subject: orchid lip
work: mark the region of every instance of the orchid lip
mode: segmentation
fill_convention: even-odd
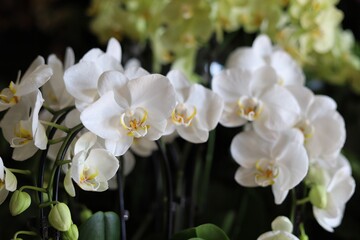
[[[257,119],[260,116],[263,109],[263,103],[259,100],[256,98],[244,96],[243,96],[238,100],[237,104],[238,108],[238,114],[239,116],[244,118],[249,121],[253,121]]]
[[[123,128],[128,131],[127,135],[133,137],[137,138],[144,137],[147,133],[147,132],[150,127],[150,125],[146,125],[146,122],[148,117],[148,113],[145,108],[140,107],[138,107],[134,110],[129,109],[122,114],[120,118],[120,122]]]
[[[256,170],[255,177],[255,182],[259,185],[264,187],[275,184],[275,180],[279,174],[279,170],[277,166],[271,161],[267,159],[258,159],[255,166]]]
[[[179,126],[182,125],[187,127],[191,125],[192,121],[195,117],[197,113],[197,110],[195,106],[187,106],[187,105],[183,103],[178,103],[172,112],[171,117],[171,119],[174,124]]]

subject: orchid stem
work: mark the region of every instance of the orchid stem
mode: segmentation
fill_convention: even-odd
[[[48,144],[51,145],[59,143],[65,140],[66,138],[67,137],[62,137],[60,138],[59,138],[48,140]]]
[[[31,171],[29,170],[23,170],[19,169],[7,168],[7,170],[11,171],[13,173],[17,173],[25,175],[31,175]]]
[[[51,205],[56,204],[59,202],[57,201],[49,201],[51,202],[47,202],[40,204],[39,203],[39,208],[43,208]]]
[[[70,131],[70,129],[62,125],[54,123],[55,122],[50,122],[41,120],[40,122],[45,125],[53,127],[62,131],[66,133],[69,133]]]
[[[310,197],[306,197],[304,198],[296,201],[297,206],[298,205],[302,205],[310,201]]]
[[[121,236],[120,240],[126,240],[126,225],[124,201],[123,187],[124,169],[124,160],[121,156],[119,160],[120,166],[117,172],[117,180],[119,199],[119,203],[121,230]]]
[[[21,235],[36,236],[37,236],[37,233],[32,231],[19,231],[17,232],[16,232],[13,238],[14,240],[18,240],[17,236],[18,238],[18,235],[22,234]]]
[[[173,230],[174,209],[173,206],[173,192],[172,179],[170,167],[168,159],[166,154],[165,149],[159,139],[158,141],[157,139],[156,143],[159,150],[162,156],[161,162],[160,167],[161,165],[161,169],[164,187],[165,198],[164,198],[167,209],[165,210],[166,230],[166,239],[171,239]]]
[[[47,190],[46,189],[33,186],[31,186],[25,185],[27,186],[22,186],[19,190],[20,192],[26,189],[32,190],[40,192],[47,193]]]

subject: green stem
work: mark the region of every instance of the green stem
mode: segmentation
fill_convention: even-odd
[[[76,136],[77,133],[82,130],[84,126],[80,124],[70,129],[68,134],[62,144],[57,155],[55,164],[51,172],[48,188],[49,198],[50,201],[52,201],[53,193],[53,187],[54,179],[56,174],[59,170],[59,166],[63,164],[63,159],[71,143]],[[55,187],[55,191],[57,191],[57,184]]]
[[[22,186],[19,190],[20,192],[26,189],[28,189],[40,192],[47,193],[47,190],[46,189],[33,186]]]
[[[17,239],[18,235],[22,234],[20,235],[36,236],[37,236],[37,233],[32,231],[20,231],[16,232],[13,238],[15,240],[19,239],[18,238]]]
[[[51,145],[59,143],[65,140],[67,138],[65,137],[60,137],[62,138],[52,139],[48,140],[48,145]]]
[[[310,201],[310,197],[306,197],[304,198],[296,201],[296,203],[297,205],[301,205],[306,203]]]
[[[45,125],[53,127],[62,131],[66,133],[69,133],[70,131],[70,129],[62,125],[57,124],[53,122],[50,122],[41,120],[40,122]]]
[[[31,175],[31,171],[29,170],[23,170],[19,169],[7,168],[7,170],[11,171],[13,173],[17,173],[25,175]]]
[[[49,201],[51,202],[46,202],[39,204],[39,208],[43,208],[51,205],[56,204],[59,202],[57,201]]]
[[[208,188],[209,184],[211,170],[213,159],[214,154],[215,138],[215,130],[214,130],[210,132],[210,133],[208,141],[208,145],[206,155],[204,170],[202,185],[199,196],[199,205],[200,211],[205,209],[206,208],[205,203],[208,198],[207,197]]]
[[[172,179],[170,167],[169,163],[164,146],[163,145],[160,141],[161,140],[157,140],[156,142],[158,149],[160,152],[162,156],[160,166],[161,164],[161,170],[163,182],[164,190],[164,197],[166,206],[165,211],[165,220],[166,228],[165,226],[166,234],[166,239],[171,239],[173,232],[174,209],[173,206],[174,202],[173,201],[173,192]]]
[[[71,160],[57,160],[55,164],[57,165],[55,166],[59,166],[71,163],[73,161]]]
[[[295,223],[295,221],[296,207],[297,205],[296,192],[294,188],[291,190],[292,198],[292,202],[290,216],[290,220],[294,226]]]

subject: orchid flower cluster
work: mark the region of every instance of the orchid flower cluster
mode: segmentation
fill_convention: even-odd
[[[268,36],[260,35],[250,47],[236,49],[230,56],[225,68],[212,78],[212,90],[198,84],[192,84],[180,70],[171,70],[165,75],[149,73],[136,61],[131,61],[122,66],[122,48],[115,38],[110,39],[105,52],[97,48],[91,49],[76,64],[73,49],[67,48],[63,64],[55,55],[50,55],[46,61],[41,57],[37,57],[22,76],[19,72],[18,79],[0,92],[0,109],[6,112],[0,124],[4,137],[13,150],[12,159],[16,161],[34,161],[40,149],[40,166],[48,165],[52,172],[45,180],[43,175],[36,186],[23,186],[18,188],[15,173],[28,174],[28,170],[6,168],[0,158],[0,203],[4,202],[9,192],[13,192],[9,207],[12,215],[19,215],[31,205],[32,198],[24,189],[38,191],[42,213],[48,212],[48,223],[63,234],[64,239],[77,239],[79,234],[67,205],[58,200],[59,176],[63,173],[63,186],[69,196],[74,197],[78,188],[85,191],[102,192],[112,188],[121,188],[121,182],[116,182],[117,172],[128,174],[135,167],[135,156],[149,157],[154,151],[162,150],[161,140],[169,143],[178,137],[195,144],[208,142],[209,132],[215,129],[218,123],[226,127],[243,127],[243,131],[233,138],[230,148],[233,158],[240,165],[235,175],[235,181],[244,187],[271,187],[276,204],[282,204],[290,191],[294,191],[297,204],[312,203],[315,219],[324,229],[331,231],[341,223],[346,203],[354,192],[355,184],[348,161],[340,152],[345,140],[345,128],[343,119],[336,109],[336,104],[330,97],[317,95],[304,86],[305,80],[303,72],[292,57],[279,47],[273,47]],[[262,235],[258,239],[273,239],[277,236],[287,239],[298,239],[292,232],[293,214],[290,221],[287,217],[278,217],[272,224],[273,231]],[[298,200],[295,188],[303,187],[304,196]],[[172,224],[171,210],[166,219]],[[168,230],[169,238],[172,234],[171,225]],[[167,198],[171,209],[172,197]]]
[[[155,68],[159,69],[159,64],[166,64],[170,63],[186,72],[186,74],[196,80],[193,72],[196,56],[198,49],[206,45],[212,36],[216,35],[217,42],[221,43],[226,37],[226,33],[238,32],[241,28],[247,33],[264,33],[288,52],[306,71],[311,73],[317,78],[337,84],[342,84],[346,83],[352,86],[355,91],[359,91],[359,77],[360,63],[359,58],[354,52],[355,40],[352,32],[341,29],[341,22],[343,18],[343,12],[337,8],[338,0],[275,0],[271,1],[253,0],[235,0],[221,1],[199,0],[188,1],[180,0],[108,0],[104,1],[93,0],[88,13],[93,16],[92,29],[101,41],[105,41],[112,36],[120,38],[127,37],[143,43],[149,39],[154,54]],[[324,63],[319,66],[318,61]]]

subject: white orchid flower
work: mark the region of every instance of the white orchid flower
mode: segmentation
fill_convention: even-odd
[[[11,81],[9,87],[1,90],[0,95],[0,111],[3,111],[20,102],[21,97],[35,91],[49,80],[53,73],[51,68],[44,64],[44,60],[42,57],[38,56],[32,63],[27,70],[20,80],[20,73],[16,82],[16,83]]]
[[[67,48],[65,55],[64,65],[57,57],[53,54],[48,57],[48,64],[53,71],[53,75],[47,83],[43,85],[42,90],[43,96],[46,103],[49,107],[55,110],[59,110],[74,104],[74,99],[67,91],[65,87],[64,78],[64,71],[73,65],[75,60],[74,53],[71,48]]]
[[[214,92],[219,94],[225,101],[224,111],[220,120],[221,124],[227,127],[234,127],[241,126],[249,121],[253,123],[253,127],[258,134],[269,139],[273,139],[275,131],[282,131],[291,128],[295,123],[300,113],[300,109],[296,100],[287,89],[276,84],[276,75],[273,69],[265,66],[253,72],[239,69],[228,69],[217,75],[213,78],[212,87]]]
[[[4,166],[2,158],[0,156],[0,204],[2,204],[5,200],[10,190],[12,192],[16,190],[17,186],[17,180],[14,174]]]
[[[130,81],[123,78],[117,84],[109,83],[113,88],[113,91],[108,91],[107,87],[99,86],[100,98],[82,112],[80,117],[82,122],[87,129],[104,139],[106,148],[112,152],[115,156],[123,155],[129,148],[132,144],[135,138],[146,138],[153,141],[159,139],[164,133],[168,119],[175,105],[175,95],[173,87],[167,78],[158,74],[149,74]],[[102,84],[106,85],[105,79]]]
[[[174,87],[176,92],[176,98],[177,104],[173,110],[170,119],[169,117],[166,133],[167,135],[172,133],[176,130],[181,137],[186,140],[193,143],[202,143],[208,141],[209,132],[215,128],[219,120],[223,110],[223,100],[215,93],[199,84],[195,84],[191,85],[185,76],[179,70],[172,70],[167,75],[167,76]]]
[[[337,157],[335,166],[327,163],[330,162],[326,159],[317,159],[316,163],[310,167],[316,169],[311,171],[320,172],[323,174],[318,174],[317,178],[321,177],[320,182],[315,182],[312,184],[320,184],[325,187],[326,191],[326,196],[321,196],[326,199],[325,201],[326,205],[322,208],[313,206],[313,211],[315,218],[320,225],[326,230],[333,233],[335,227],[339,226],[342,220],[345,209],[346,204],[353,194],[355,189],[355,181],[351,175],[351,168],[348,160],[341,154]]]
[[[277,75],[277,83],[287,86],[290,85],[303,85],[305,81],[304,75],[300,67],[297,63],[288,53],[281,49],[277,47],[272,47],[271,41],[269,37],[265,35],[259,35],[254,41],[252,47],[242,47],[235,50],[229,57],[226,64],[227,68],[240,68],[252,71],[254,71],[264,66],[269,66],[273,67]]]
[[[258,240],[299,240],[299,238],[298,238],[292,234],[293,228],[293,226],[291,222],[287,217],[283,216],[278,216],[278,217],[274,219],[271,225],[272,227],[272,231],[267,232],[261,235],[256,239]]]
[[[108,190],[108,182],[116,173],[119,167],[119,161],[115,156],[101,146],[97,141],[97,136],[91,132],[87,132],[80,137],[75,144],[74,151],[74,156],[72,160],[71,165],[66,174],[64,181],[64,185],[66,190],[71,196],[75,196],[75,191],[71,179],[75,181],[80,188],[87,191],[95,191],[99,192]]]
[[[321,157],[324,157],[330,159],[334,156],[336,157],[339,153],[344,144],[346,136],[345,125],[343,118],[336,110],[337,106],[334,100],[327,96],[318,95],[314,95],[311,91],[304,87],[298,86],[292,86],[288,88],[297,100],[301,110],[301,114],[294,127],[302,132],[304,136],[304,144],[307,150],[310,159]]]
[[[111,38],[108,43],[106,53],[99,49],[92,49],[84,55],[80,62],[70,67],[65,71],[64,78],[66,88],[70,95],[72,95],[75,99],[75,104],[79,111],[83,111],[86,107],[98,99],[99,95],[97,90],[98,82],[100,75],[106,71],[113,70],[123,71],[123,67],[121,65],[121,53],[122,53],[120,45],[116,39]]]
[[[15,160],[26,160],[35,154],[38,149],[45,149],[47,144],[47,138],[44,126],[39,122],[39,112],[44,101],[42,97],[41,92],[38,90],[27,95],[23,96],[18,104],[10,109],[5,115],[0,124],[4,137],[11,145],[14,149],[12,157]]]
[[[239,134],[235,136],[231,144],[231,153],[236,162],[241,166],[236,172],[235,179],[241,186],[252,187],[260,186],[264,187],[271,186],[274,195],[276,204],[281,204],[286,197],[289,190],[293,188],[303,180],[307,173],[309,161],[305,149],[302,144],[302,136],[296,130],[290,130],[282,133],[276,141],[270,142],[264,140],[258,136],[255,132],[250,130]]]

